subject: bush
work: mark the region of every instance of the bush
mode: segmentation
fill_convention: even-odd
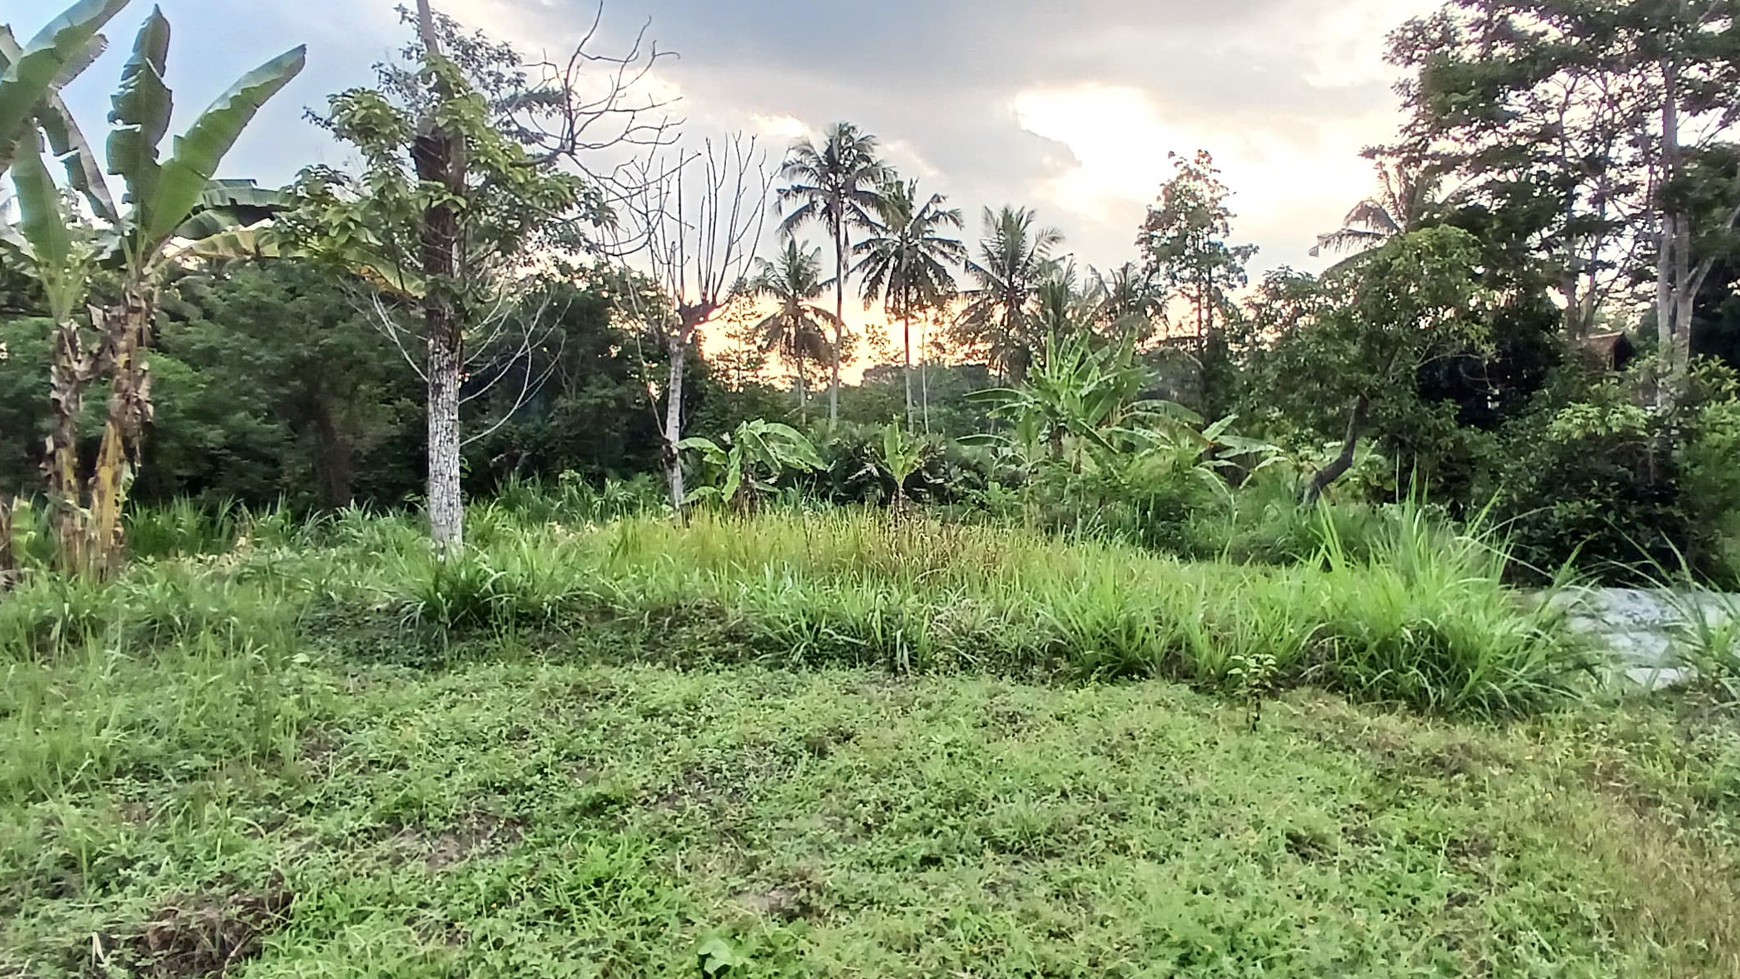
[[[806,497],[839,505],[884,504],[892,497],[892,487],[878,469],[884,426],[843,423],[815,442],[826,468],[813,473],[793,475],[792,484]],[[938,437],[922,435],[920,467],[906,480],[906,497],[918,503],[941,505],[984,505],[986,492],[994,479],[994,464],[990,453]]]
[[[1737,570],[1723,540],[1740,514],[1740,472],[1735,471],[1733,450],[1740,445],[1740,406],[1735,403],[1732,375],[1707,365],[1694,372],[1693,394],[1668,410],[1649,405],[1635,384],[1608,379],[1588,387],[1571,400],[1560,400],[1518,422],[1509,432],[1494,496],[1494,516],[1515,547],[1518,574],[1535,579],[1550,577],[1565,564],[1614,582],[1647,583],[1662,569],[1686,568],[1703,581],[1733,582]]]

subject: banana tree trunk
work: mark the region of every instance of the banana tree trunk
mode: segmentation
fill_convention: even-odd
[[[103,434],[89,485],[88,531],[80,557],[82,569],[104,577],[114,570],[125,544],[122,518],[127,492],[135,474],[144,427],[153,418],[148,365],[146,357],[155,302],[138,283],[127,286],[120,308],[103,312],[98,318],[105,337],[105,357],[113,378]]]
[[[16,507],[16,501],[0,497],[0,593],[7,591],[16,583],[19,574],[18,563],[14,550],[14,538],[13,517]]]
[[[78,324],[69,319],[56,325],[50,377],[51,424],[43,464],[52,522],[62,566],[68,569],[81,569],[85,562],[84,549],[87,527],[81,482],[77,438],[77,428],[94,368],[90,352],[85,350]]]
[[[682,422],[687,343],[683,333],[674,333],[667,341],[668,366],[665,414],[662,433],[661,458],[674,515],[682,516],[687,495],[679,445],[682,438]]]

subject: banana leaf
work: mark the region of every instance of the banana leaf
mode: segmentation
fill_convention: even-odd
[[[24,135],[46,99],[91,62],[91,51],[103,26],[129,4],[129,0],[81,0],[53,19],[13,58],[9,58],[4,74],[0,76],[0,172],[7,171]]]

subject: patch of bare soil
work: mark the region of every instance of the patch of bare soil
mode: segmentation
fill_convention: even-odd
[[[100,966],[123,959],[135,967],[134,974],[159,979],[219,979],[238,973],[244,964],[262,954],[265,938],[288,922],[294,897],[280,877],[275,876],[264,887],[249,891],[207,893],[175,898],[164,903],[134,935],[108,944],[93,939],[92,956]]]

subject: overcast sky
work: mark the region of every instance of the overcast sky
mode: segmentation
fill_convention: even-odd
[[[893,163],[967,212],[973,237],[981,207],[1013,203],[1035,207],[1082,262],[1106,267],[1134,258],[1134,232],[1168,170],[1167,152],[1212,151],[1235,192],[1235,238],[1261,246],[1252,271],[1284,264],[1313,269],[1321,263],[1306,256],[1315,233],[1329,229],[1372,185],[1361,147],[1388,138],[1398,121],[1392,71],[1381,61],[1385,33],[1407,16],[1431,8],[1428,0],[890,0],[872,4],[831,0],[608,0],[597,51],[616,51],[647,19],[660,46],[680,53],[658,72],[660,91],[676,94],[695,134],[740,129],[760,133],[776,147],[842,118],[880,136]],[[229,174],[282,183],[307,161],[345,162],[299,114],[330,92],[369,80],[369,67],[403,40],[391,0],[160,0],[175,29],[169,74],[183,114],[203,107],[238,74],[296,42],[309,44],[308,70],[247,135],[226,168]],[[444,0],[438,8],[534,53],[561,51],[593,20],[593,0]],[[110,55],[68,91],[75,112],[97,131],[132,32],[148,8],[141,2],[117,19]],[[65,0],[0,0],[0,16],[29,36]]]

